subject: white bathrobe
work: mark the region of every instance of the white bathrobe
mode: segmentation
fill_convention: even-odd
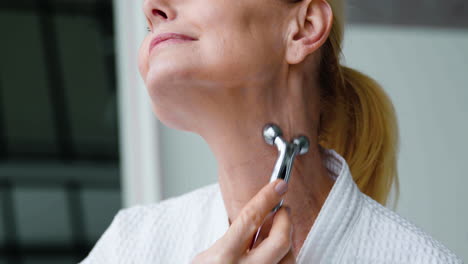
[[[421,229],[362,193],[352,179],[349,168],[345,160],[333,150],[324,149],[326,158],[324,163],[335,182],[296,259],[297,264],[340,263],[373,264],[390,264],[417,263],[432,264],[463,263],[460,259],[442,244],[432,238]],[[229,228],[228,218],[218,183],[215,183],[174,198],[154,204],[134,207],[121,210],[87,257],[81,264],[127,263],[146,264],[162,263],[167,264],[177,264],[190,263],[194,256],[212,246]]]

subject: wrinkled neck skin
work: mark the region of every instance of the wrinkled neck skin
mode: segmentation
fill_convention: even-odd
[[[197,133],[203,137],[213,152],[218,162],[218,179],[230,223],[235,220],[242,209],[262,187],[268,183],[278,154],[276,147],[266,144],[262,135],[262,130],[265,124],[272,122],[278,125],[282,129],[284,138],[289,142],[298,135],[306,135],[310,142],[310,148],[307,154],[296,157],[290,178],[288,191],[283,204],[291,207],[293,230],[293,254],[297,255],[325,200],[333,184],[333,180],[329,176],[327,169],[323,166],[317,140],[317,127],[319,116],[319,90],[316,83],[299,69],[289,66],[283,69],[272,78],[258,82],[242,84],[244,87],[228,87],[233,91],[226,100],[219,100],[223,105],[215,105],[212,111],[205,112],[203,120],[197,120]],[[262,232],[269,232],[270,226],[264,225]]]

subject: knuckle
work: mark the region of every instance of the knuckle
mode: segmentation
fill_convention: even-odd
[[[226,258],[222,258],[224,257],[220,254],[214,254],[210,259],[210,263],[215,264],[223,263],[223,261],[226,261]]]
[[[247,207],[244,212],[241,216],[241,219],[242,223],[246,226],[252,226],[253,230],[254,229],[261,224],[262,220],[263,222],[262,216],[255,208]]]

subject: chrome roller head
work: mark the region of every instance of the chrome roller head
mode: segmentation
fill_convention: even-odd
[[[310,144],[308,138],[305,136],[300,136],[298,137],[293,139],[293,144],[294,144],[299,147],[299,153],[297,154],[301,155],[305,154],[308,152]]]
[[[266,124],[263,130],[263,136],[266,143],[270,145],[274,145],[275,139],[278,137],[282,136],[282,132],[280,128],[277,125],[273,124]]]

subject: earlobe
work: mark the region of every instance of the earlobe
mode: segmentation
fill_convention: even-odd
[[[328,38],[333,22],[333,13],[331,7],[327,1],[328,0],[308,0],[303,2],[303,5],[299,8],[297,16],[297,23],[294,24],[294,30],[291,30],[292,33],[289,38],[286,56],[286,59],[289,64],[298,64],[305,60],[307,56],[320,48]]]

